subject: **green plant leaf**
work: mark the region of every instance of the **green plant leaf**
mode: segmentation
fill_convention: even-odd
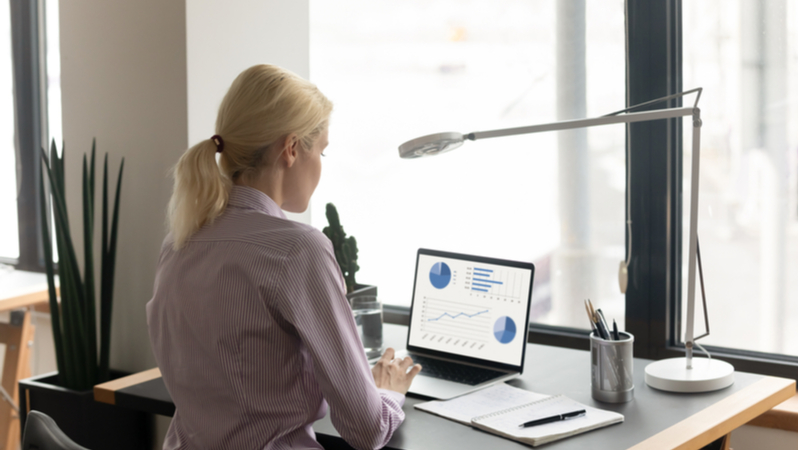
[[[39,179],[39,197],[41,233],[44,257],[44,262],[48,284],[48,290],[51,319],[56,357],[56,362],[60,373],[65,373],[65,368],[64,353],[61,329],[59,304],[55,286],[55,274],[52,250],[52,240],[48,218],[49,203],[47,199],[45,184],[45,175],[44,171],[49,170],[43,162],[41,169]],[[45,161],[48,155],[43,147],[41,150],[41,156]],[[54,139],[51,146],[55,147]]]
[[[92,363],[87,368],[89,379],[96,380],[97,348],[95,295],[93,237],[94,225],[93,221],[94,215],[93,168],[87,167],[87,158],[84,153],[83,162],[83,177],[82,181],[83,203],[83,220],[84,242],[84,297],[79,301],[82,321],[85,325],[84,334],[86,357]],[[92,166],[94,161],[94,155],[92,155]]]
[[[125,160],[122,158],[120,165],[117,182],[111,228],[110,237],[106,259],[103,264],[107,275],[103,277],[103,282],[108,284],[104,290],[104,295],[101,299],[101,363],[100,361],[101,374],[108,371],[110,344],[110,333],[112,314],[115,265],[119,220],[120,199],[124,165]],[[104,174],[104,181],[107,177]]]

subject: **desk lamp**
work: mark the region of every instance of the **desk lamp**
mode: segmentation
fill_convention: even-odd
[[[698,337],[694,336],[695,288],[697,264],[700,260],[697,232],[697,223],[701,118],[698,103],[703,88],[698,88],[636,105],[601,117],[561,121],[537,125],[468,133],[450,132],[431,134],[407,141],[399,147],[400,158],[410,159],[441,154],[455,149],[463,144],[465,140],[471,140],[581,128],[620,123],[630,123],[691,116],[693,124],[689,251],[688,291],[685,339],[685,357],[665,359],[651,363],[645,368],[645,382],[652,387],[663,390],[677,392],[705,392],[721,389],[732,384],[734,369],[729,363],[710,358],[693,361],[693,348],[696,340],[708,335],[708,321],[704,290],[702,295],[706,327],[706,333]],[[697,96],[693,107],[678,107],[639,112],[630,112],[637,108],[683,96],[695,92]],[[619,279],[621,291],[625,293],[628,281],[628,259],[620,264]],[[702,266],[700,266],[701,289],[702,285]],[[630,194],[630,183],[626,188]],[[630,222],[627,230],[631,233]]]

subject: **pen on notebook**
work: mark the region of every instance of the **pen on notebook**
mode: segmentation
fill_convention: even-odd
[[[579,410],[563,414],[560,414],[548,417],[527,422],[520,425],[521,428],[525,428],[535,426],[568,419],[580,416],[586,413],[586,409],[582,410]]]

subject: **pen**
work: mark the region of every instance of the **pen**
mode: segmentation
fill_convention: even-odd
[[[579,410],[563,414],[560,414],[548,417],[527,422],[520,425],[521,428],[525,428],[535,426],[568,419],[573,418],[585,414],[586,410]]]
[[[615,319],[611,319],[613,320],[613,332],[614,340],[615,340],[619,341],[620,339],[618,327],[616,323]]]
[[[612,339],[611,334],[611,327],[609,327],[603,313],[601,309],[597,308],[596,313],[598,317],[598,321],[602,322],[603,326],[607,330],[609,335],[609,339]]]
[[[599,336],[599,333],[595,325],[595,320],[594,322],[592,311],[591,313],[590,307],[587,300],[584,301],[585,308],[591,324],[592,330],[595,334]]]
[[[593,323],[596,331],[596,335],[601,339],[610,340],[610,336],[608,333],[608,328],[603,328],[599,316],[594,308],[590,299],[586,299],[586,303],[590,312],[590,319]]]
[[[595,311],[596,324],[601,338],[607,340],[611,340],[611,336],[608,327],[602,318],[602,313],[599,309]]]

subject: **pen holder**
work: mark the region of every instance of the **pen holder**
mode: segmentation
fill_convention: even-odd
[[[590,335],[591,355],[591,383],[593,399],[604,402],[615,403],[621,403],[631,401],[634,393],[633,374],[633,346],[634,338],[632,334],[624,332],[619,332],[620,340],[607,340],[597,337],[594,332]]]

